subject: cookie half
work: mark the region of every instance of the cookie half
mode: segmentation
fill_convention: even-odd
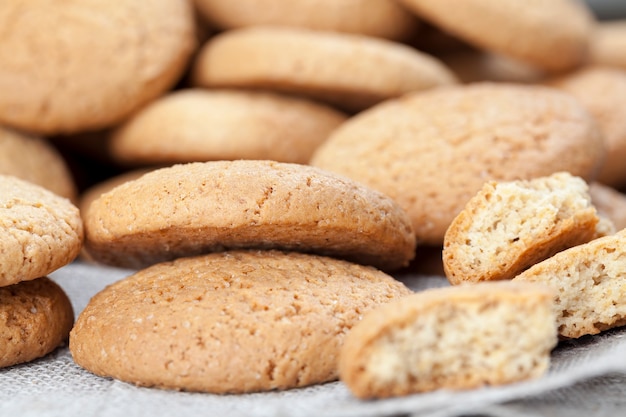
[[[621,231],[616,234],[596,239],[588,243],[565,250],[533,266],[513,279],[516,282],[534,282],[546,285],[554,290],[559,334],[566,338],[577,338],[585,335],[596,334],[608,329],[626,324],[626,286],[623,281],[626,274],[626,231]]]
[[[70,335],[70,350],[76,363],[92,372],[140,385],[183,390],[219,393],[240,393],[300,387],[336,379],[338,354],[346,333],[368,311],[378,305],[412,293],[402,283],[375,269],[319,256],[273,251],[234,251],[182,259],[152,266],[108,287],[95,296],[80,315]]]
[[[346,115],[330,107],[306,100],[271,93],[190,89],[175,92],[158,99],[140,111],[111,135],[110,149],[113,156],[118,162],[126,165],[165,164],[213,160],[262,159],[296,163],[307,163],[313,152],[328,136],[337,127],[347,119]]]
[[[458,390],[476,388],[486,385],[500,385],[539,377],[548,369],[551,350],[558,344],[553,305],[553,294],[542,285],[516,284],[506,281],[425,290],[381,306],[371,311],[348,333],[340,354],[339,369],[341,379],[356,396],[362,398],[381,398],[442,389]]]
[[[0,288],[0,367],[5,367],[34,360],[49,353],[67,340],[74,321],[74,315],[71,303],[64,290],[51,280],[45,277],[6,286]]]
[[[52,145],[43,139],[8,129],[0,127],[0,174],[14,176],[39,185],[63,197],[73,200],[77,197],[77,188],[68,166],[62,156]]]
[[[355,116],[340,126],[315,152],[310,163],[315,166],[347,176],[388,195],[400,204],[411,217],[418,240],[434,246],[441,245],[447,228],[469,199],[480,190],[485,181],[528,179],[564,171],[588,180],[597,173],[605,153],[602,133],[593,118],[580,102],[570,95],[549,87],[500,83],[476,83],[467,85],[446,87],[410,94],[382,103]]]
[[[415,241],[408,215],[389,197],[346,178],[310,166],[269,161],[240,160],[183,164],[153,171],[134,181],[128,182],[102,195],[93,202],[85,215],[86,249],[96,261],[114,265],[138,268],[162,261],[230,248],[273,248],[312,252],[344,258],[384,269],[396,269],[407,264],[414,257]]]
[[[69,201],[39,186],[12,176],[0,175],[0,287],[41,277],[73,261],[81,250],[83,239],[83,225],[78,208]]]
[[[294,0],[286,2],[281,0],[267,0],[260,4],[257,0],[195,0],[199,13],[214,26],[223,29],[262,25],[300,27],[312,29],[352,33],[397,40],[405,40],[416,34],[418,20],[405,8],[393,0],[343,0],[339,2],[332,0]]]
[[[349,111],[358,111],[384,100],[412,91],[427,89],[456,82],[454,75],[435,58],[402,44],[366,36],[293,28],[267,27],[251,27],[227,31],[213,38],[202,47],[193,69],[194,85],[208,87],[263,89],[304,96],[332,104]]]
[[[75,0],[60,2],[48,0],[34,0],[27,3],[3,1],[0,5],[0,27],[4,28],[0,53],[0,122],[23,130],[50,135],[99,129],[118,123],[133,112],[171,87],[180,78],[196,46],[193,9],[189,1],[173,0],[126,1],[113,3],[99,0]]]
[[[582,2],[567,0],[555,0],[546,3],[540,0],[527,1],[522,4],[516,0],[472,0],[459,3],[454,0],[435,1],[427,0],[401,0],[403,4],[418,15],[450,33],[479,48],[511,57],[549,71],[563,71],[572,69],[584,63],[589,46],[595,19],[586,5]]]
[[[475,196],[470,199],[461,213],[453,220],[444,237],[443,262],[447,278],[453,284],[494,280],[511,279],[528,267],[564,249],[590,241],[596,236],[599,219],[596,209],[592,203],[587,182],[564,171],[547,177],[506,182],[488,181]]]

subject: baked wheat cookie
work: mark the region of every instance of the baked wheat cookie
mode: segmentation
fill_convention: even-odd
[[[340,377],[355,396],[362,398],[381,398],[442,389],[458,390],[476,388],[486,385],[500,385],[539,377],[548,369],[551,350],[558,344],[552,292],[540,285],[516,284],[506,281],[425,290],[380,306],[370,311],[349,332],[340,353],[339,366]]]
[[[591,39],[590,46],[589,56],[588,60],[591,65],[598,65],[626,69],[626,54],[623,52],[626,51],[626,19],[620,20],[610,20],[600,21],[596,23]]]
[[[320,256],[274,251],[232,251],[181,259],[152,266],[108,287],[95,296],[79,316],[70,336],[70,350],[76,363],[95,374],[111,377],[140,385],[182,390],[221,393],[240,393],[300,387],[336,379],[338,354],[346,333],[368,311],[378,305],[412,293],[402,283],[375,269]]]
[[[626,186],[626,133],[626,108],[625,104],[626,90],[626,71],[620,69],[589,66],[560,78],[552,81],[550,85],[561,89],[575,96],[589,111],[597,121],[604,135],[607,152],[605,160],[595,180],[613,187],[619,187]]]
[[[511,279],[528,267],[564,249],[590,241],[595,237],[599,219],[596,209],[592,203],[587,183],[579,177],[575,177],[564,171],[545,177],[539,177],[529,180],[507,181],[488,181],[477,194],[470,199],[448,228],[444,237],[443,263],[446,276],[452,284],[496,280]]]
[[[60,2],[52,0],[32,0],[27,3],[11,1],[0,3],[0,25],[3,29],[0,52],[0,122],[21,129],[50,135],[98,129],[118,123],[130,114],[171,87],[183,73],[196,46],[193,9],[188,1],[173,0],[121,1],[113,3],[103,0],[73,0]]]
[[[540,0],[520,2],[516,0],[472,0],[459,3],[454,0],[403,0],[400,2],[418,15],[454,35],[479,48],[511,57],[548,71],[562,71],[569,70],[583,64],[586,60],[595,19],[586,5],[575,0],[555,0],[547,2]]]
[[[0,287],[0,368],[30,361],[48,354],[67,340],[74,321],[74,312],[70,301],[64,290],[51,280],[45,277],[6,286]]]
[[[593,204],[601,215],[607,218],[613,223],[615,230],[619,231],[626,228],[626,195],[622,192],[598,182],[592,182],[589,186],[589,191]]]
[[[306,100],[271,93],[188,89],[175,92],[156,100],[136,114],[112,134],[110,145],[112,155],[119,162],[127,165],[160,164],[214,160],[253,159],[263,159],[297,163],[307,163],[314,150],[324,141],[333,130],[346,120],[346,115],[330,107]]]
[[[622,230],[616,234],[599,238],[588,243],[567,249],[531,267],[513,279],[514,282],[531,282],[545,284],[554,290],[559,334],[566,338],[577,338],[585,335],[596,334],[608,329],[626,324],[626,286],[623,281],[626,274],[626,231]]]
[[[183,164],[153,171],[136,180],[119,186],[92,202],[84,218],[86,231],[86,249],[96,261],[114,265],[138,268],[161,261],[230,248],[277,248],[319,253],[343,258],[389,270],[406,265],[414,256],[415,240],[409,219],[405,212],[390,198],[344,177],[309,166],[256,160],[241,160]]]
[[[227,31],[209,40],[201,49],[193,67],[193,79],[196,86],[264,89],[304,96],[332,104],[351,111],[358,111],[391,97],[395,97],[410,91],[421,90],[457,82],[454,75],[435,58],[408,46],[386,40],[365,36],[295,28],[267,27],[250,27]]]
[[[79,211],[70,201],[51,192],[42,187],[13,176],[0,175],[0,287],[41,277],[71,262],[78,254],[81,248],[83,239],[83,225]]]
[[[53,145],[41,138],[29,135],[6,128],[0,127],[0,174],[14,176],[39,185],[63,197],[73,200],[77,197],[77,188],[67,163]]]
[[[416,35],[418,21],[413,14],[394,0],[293,0],[289,1],[277,0],[265,0],[261,3],[257,0],[195,0],[198,12],[214,26],[223,29],[263,25],[297,27],[359,34],[396,40],[406,40]]]
[[[545,176],[562,170],[587,180],[595,175],[604,157],[604,144],[601,132],[589,112],[572,96],[555,89],[542,86],[520,85],[501,83],[477,83],[468,85],[444,87],[412,94],[382,103],[355,116],[340,126],[314,153],[311,164],[349,177],[388,195],[400,204],[411,217],[417,239],[433,246],[442,245],[446,228],[488,179],[505,181]]]

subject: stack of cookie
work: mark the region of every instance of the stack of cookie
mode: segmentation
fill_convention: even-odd
[[[378,312],[356,329],[345,350],[342,376],[359,396],[388,396],[441,387],[464,388],[541,376],[557,336],[576,337],[623,323],[618,290],[604,278],[621,274],[618,264],[624,221],[626,173],[622,159],[626,155],[624,25],[599,23],[584,3],[574,0],[520,2],[516,0],[290,0],[161,0],[108,2],[32,0],[0,3],[0,90],[0,174],[6,174],[5,208],[12,213],[2,228],[6,286],[48,282],[44,276],[80,254],[91,262],[137,269],[137,273],[99,293],[80,316],[70,339],[75,361],[93,372],[143,385],[216,392],[244,392],[309,385],[337,378],[343,339],[369,309]],[[415,295],[390,275],[402,269],[423,273],[426,265],[455,284],[498,279],[505,282],[478,288],[455,288]],[[560,304],[547,294],[543,282],[563,255],[571,265],[555,274],[573,276],[576,287],[595,288],[586,302],[558,287]],[[470,343],[473,348],[460,363],[439,357],[427,359],[423,369],[454,368],[450,375],[397,373],[418,349],[452,356]],[[537,331],[502,350],[499,341],[526,327]],[[518,358],[519,373],[512,372],[492,358]],[[614,303],[598,316],[589,312],[602,301]],[[45,346],[56,346],[68,331],[65,320],[56,338]],[[467,336],[463,346],[452,343],[454,334]],[[34,321],[41,308],[28,308]]]
[[[50,352],[67,340],[74,318],[72,304],[62,288],[45,276],[72,261],[79,253],[83,238],[83,225],[77,208],[68,200],[32,183],[10,175],[0,175],[0,361],[0,368],[33,360]],[[34,142],[32,146],[40,146]]]

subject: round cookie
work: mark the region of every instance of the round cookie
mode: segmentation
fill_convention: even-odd
[[[305,96],[335,105],[346,110],[358,111],[388,98],[397,96],[410,91],[421,90],[456,82],[454,75],[435,58],[402,44],[366,36],[292,28],[266,27],[252,27],[227,31],[213,38],[203,46],[195,62],[192,77],[196,85],[207,87],[225,87],[265,89]]]
[[[402,283],[375,269],[319,256],[273,251],[234,251],[181,259],[152,266],[114,284],[94,296],[80,315],[70,335],[70,350],[76,363],[94,373],[146,386],[218,393],[240,393],[300,387],[336,379],[338,354],[346,333],[368,311],[376,306],[411,293]]]
[[[601,21],[596,23],[591,40],[588,62],[592,65],[606,66],[626,69],[626,54],[623,52],[626,51],[626,19],[621,20],[615,20]]]
[[[74,322],[74,312],[70,301],[63,289],[45,276],[34,280],[22,282],[8,286],[0,287],[0,368],[30,361],[48,354],[68,339],[69,334]]]
[[[349,177],[386,194],[399,203],[410,216],[418,240],[434,246],[442,244],[445,231],[455,216],[461,211],[468,200],[489,180],[527,179],[563,171],[588,179],[596,173],[604,153],[602,135],[591,116],[580,103],[568,94],[548,87],[499,83],[479,83],[470,85],[441,88],[425,92],[409,94],[367,110],[349,120],[337,129],[314,154],[311,164]]]
[[[69,168],[60,153],[50,144],[42,139],[0,127],[0,174],[14,176],[39,185],[63,197],[74,200],[77,194],[76,186]]]
[[[47,134],[70,133],[106,127],[119,122],[141,106],[158,96],[169,88],[180,78],[196,46],[193,9],[188,1],[172,0],[124,1],[112,3],[104,0],[75,0],[60,2],[49,0],[34,0],[27,3],[9,1],[0,3],[0,26],[3,30],[0,60],[0,122],[23,130]]]
[[[605,161],[600,170],[596,180],[607,185],[618,188],[626,185],[626,128],[626,70],[598,67],[588,67],[552,81],[550,85],[572,94],[586,107],[598,123],[603,133],[607,152]]]
[[[262,2],[255,0],[194,0],[198,10],[213,26],[226,29],[261,25],[299,27],[312,29],[352,33],[395,40],[404,40],[415,34],[419,22],[408,10],[393,0],[293,0],[289,1],[279,0],[266,0]]]
[[[516,284],[507,281],[455,287],[433,288],[389,302],[370,311],[349,332],[340,353],[339,368],[340,378],[358,398],[383,398],[444,389],[457,390],[477,388],[487,385],[501,385],[540,377],[548,370],[551,351],[558,343],[552,292],[540,285]]]
[[[400,2],[419,16],[467,42],[479,48],[511,57],[548,71],[563,71],[571,69],[584,63],[589,47],[594,21],[594,17],[584,3],[573,0],[555,0],[547,2],[540,0],[520,2],[516,0],[467,0],[460,3],[454,0],[404,0]]]
[[[593,335],[612,328],[626,325],[626,305],[622,302],[626,296],[626,266],[624,262],[624,254],[626,250],[626,231],[623,230],[615,234],[599,238],[585,244],[572,247],[534,265],[514,278],[512,282],[529,282],[542,284],[552,289],[555,294],[555,306],[559,335],[565,338],[578,338],[585,335]]]
[[[0,287],[41,277],[71,262],[78,254],[82,246],[83,234],[83,224],[78,210],[70,201],[39,186],[12,176],[0,175]]]
[[[153,171],[136,180],[119,186],[92,202],[85,216],[86,239],[85,247],[94,260],[113,265],[137,268],[162,261],[229,248],[276,248],[318,253],[339,257],[389,270],[399,268],[409,263],[415,253],[415,240],[408,215],[389,197],[348,179],[310,166],[255,160],[240,160],[183,164]]]
[[[148,164],[163,164],[212,160],[263,159],[297,163],[307,163],[314,150],[324,141],[333,130],[346,120],[347,116],[329,107],[306,100],[271,93],[191,89],[177,91],[158,99],[140,111],[112,134],[110,145],[112,155],[118,162],[129,165]]]

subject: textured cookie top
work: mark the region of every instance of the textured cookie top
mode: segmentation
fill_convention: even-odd
[[[405,45],[371,37],[293,28],[265,27],[252,27],[227,31],[213,38],[201,49],[193,70],[195,85],[210,87],[235,87],[268,89],[307,96],[337,105],[348,110],[360,110],[388,98],[398,96],[406,92],[426,89],[441,85],[453,84],[456,80],[453,74],[435,58]]]
[[[73,0],[60,2],[52,0],[34,0],[27,3],[10,1],[0,3],[0,25],[2,29],[0,55],[0,119],[3,123],[26,130],[49,134],[66,133],[103,127],[118,122],[137,108],[169,88],[182,73],[195,47],[193,11],[188,1],[173,0],[119,1],[114,3],[104,0]]]
[[[552,292],[540,285],[516,284],[506,281],[430,289],[399,299],[373,309],[348,333],[340,354],[339,370],[341,378],[356,396],[364,398],[394,396],[438,389],[466,389],[489,385],[497,385],[541,376],[547,370],[550,351],[557,345],[557,336]]]
[[[311,164],[350,177],[386,194],[398,202],[410,215],[418,239],[436,245],[442,244],[445,231],[453,219],[487,180],[513,180],[548,175],[561,170],[588,179],[595,175],[604,155],[603,138],[593,118],[579,102],[568,94],[548,87],[510,84],[478,83],[469,85],[440,88],[387,101],[354,117],[335,130],[313,155]]]
[[[267,25],[300,27],[314,29],[361,34],[370,36],[401,40],[415,34],[418,25],[415,17],[403,7],[393,0],[289,0],[266,0],[261,3],[256,0],[195,0],[199,11],[213,26],[225,29],[247,26]]]
[[[126,164],[153,164],[215,160],[252,159],[263,159],[297,163],[307,163],[312,153],[328,136],[332,131],[346,119],[345,115],[329,107],[309,101],[275,94],[256,92],[202,90],[197,89],[179,91],[160,98],[143,109],[113,134],[111,142],[111,151],[115,159]]]
[[[82,246],[83,234],[83,226],[78,209],[68,200],[32,183],[10,176],[0,175],[0,287],[41,277],[71,262],[78,254]]]
[[[153,171],[136,180],[117,187],[93,202],[85,216],[86,247],[94,259],[106,263],[130,267],[140,267],[161,261],[228,248],[277,248],[320,253],[344,258],[386,269],[394,269],[405,265],[414,257],[415,241],[408,216],[392,199],[343,177],[310,166],[264,161],[241,160],[184,164]]]
[[[143,385],[198,391],[237,393],[304,386],[336,379],[338,354],[345,335],[362,315],[377,305],[411,293],[403,284],[375,269],[319,256],[271,251],[234,251],[177,260],[152,266],[110,286],[95,296],[79,317],[70,337],[70,349],[76,362],[92,372]]]
[[[73,177],[65,161],[52,145],[42,139],[20,133],[0,127],[0,174],[14,176],[39,185],[61,196],[72,200],[76,198],[77,192]]]
[[[626,276],[626,230],[615,234],[596,239],[588,243],[565,250],[531,267],[512,280],[516,282],[532,282],[547,285],[555,292],[555,306],[559,335],[568,338],[576,338],[590,334],[597,334],[606,329],[626,325],[626,286],[624,280]]]
[[[509,56],[550,71],[562,71],[571,69],[582,64],[588,51],[593,28],[594,18],[584,3],[570,0],[554,0],[550,1],[536,0],[520,2],[516,0],[470,0],[459,3],[454,0],[402,0],[403,4],[422,18],[426,19],[454,35],[478,47]]]
[[[595,237],[599,218],[590,198],[589,188],[584,180],[561,171],[547,177],[539,177],[534,179],[505,182],[488,181],[468,202],[461,213],[453,220],[444,237],[443,262],[446,275],[451,283],[456,284],[491,280],[510,279],[528,267],[564,249],[590,241]]]
[[[624,97],[626,97],[626,71],[619,69],[596,67],[587,67],[552,82],[551,85],[561,89],[575,96],[589,111],[598,123],[603,133],[607,151],[605,160],[596,179],[600,182],[611,186],[618,187],[626,185],[626,129],[626,106],[624,106]]]
[[[0,287],[0,367],[5,367],[39,358],[52,351],[68,338],[71,329],[74,322],[74,313],[69,299],[61,287],[46,277],[42,277],[37,279],[8,286]]]

